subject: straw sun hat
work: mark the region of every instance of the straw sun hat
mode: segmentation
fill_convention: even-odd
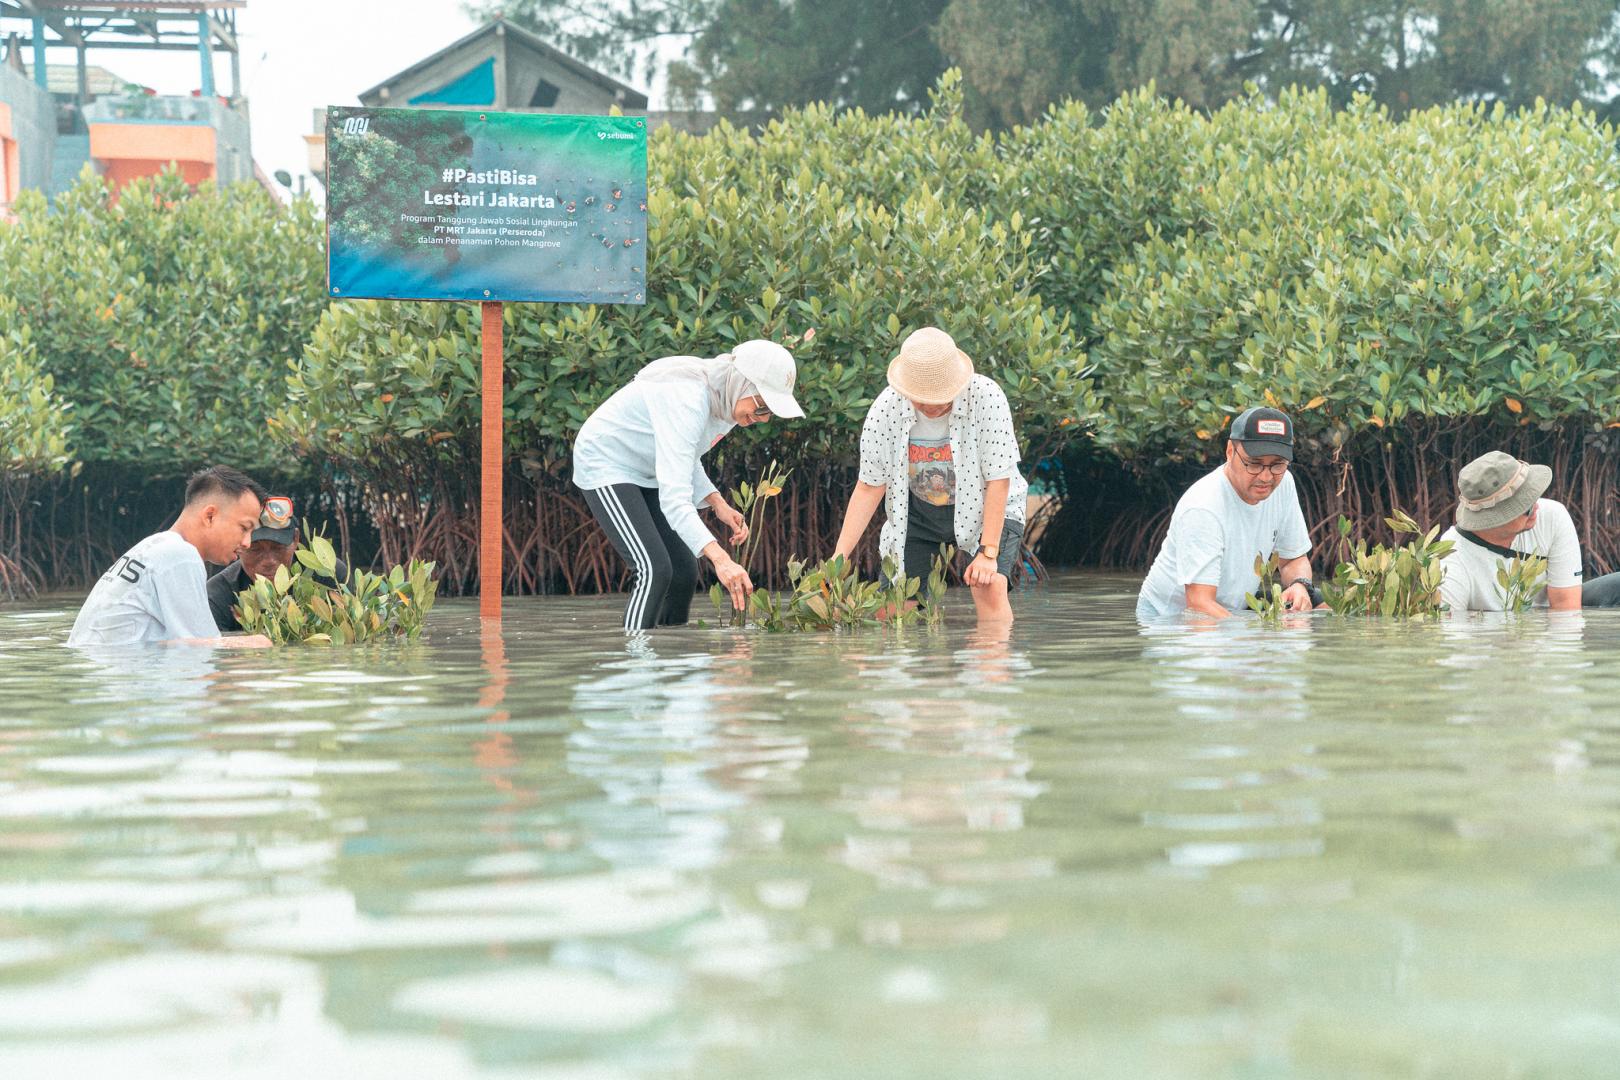
[[[975,372],[970,358],[958,348],[950,335],[935,327],[925,327],[910,334],[903,343],[899,355],[892,360],[887,373],[889,385],[905,398],[926,405],[942,405],[951,403],[967,386]]]

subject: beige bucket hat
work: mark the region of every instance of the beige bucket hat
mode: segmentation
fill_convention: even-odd
[[[928,405],[950,404],[967,386],[974,374],[973,364],[968,356],[958,348],[950,335],[936,327],[925,327],[910,334],[902,344],[900,352],[890,363],[887,375],[889,385],[903,396],[915,402]]]
[[[1550,485],[1552,474],[1548,466],[1529,464],[1501,451],[1491,451],[1471,461],[1460,471],[1458,484],[1459,498],[1455,521],[1459,528],[1471,531],[1496,528],[1528,512]]]

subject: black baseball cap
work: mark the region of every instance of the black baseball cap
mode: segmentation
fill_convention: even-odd
[[[1245,452],[1251,457],[1276,456],[1290,462],[1293,460],[1294,426],[1288,415],[1277,409],[1266,407],[1252,407],[1243,412],[1233,421],[1229,434],[1229,441],[1241,443]]]
[[[296,533],[293,516],[294,510],[291,498],[284,496],[269,496],[263,502],[258,527],[252,530],[251,542],[268,541],[290,546]]]

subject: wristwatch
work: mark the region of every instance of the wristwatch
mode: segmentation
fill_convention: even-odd
[[[997,558],[999,553],[999,546],[994,544],[981,544],[976,554],[987,556],[993,560]]]
[[[1297,577],[1290,581],[1285,588],[1290,588],[1296,584],[1304,586],[1313,605],[1321,605],[1324,601],[1324,596],[1311,578]]]

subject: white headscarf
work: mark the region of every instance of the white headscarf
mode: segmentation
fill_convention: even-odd
[[[730,353],[711,359],[688,356],[674,356],[658,359],[644,366],[637,374],[636,379],[654,382],[696,381],[704,383],[708,389],[711,415],[718,420],[733,423],[735,404],[745,398],[757,394],[757,387],[737,370]]]

